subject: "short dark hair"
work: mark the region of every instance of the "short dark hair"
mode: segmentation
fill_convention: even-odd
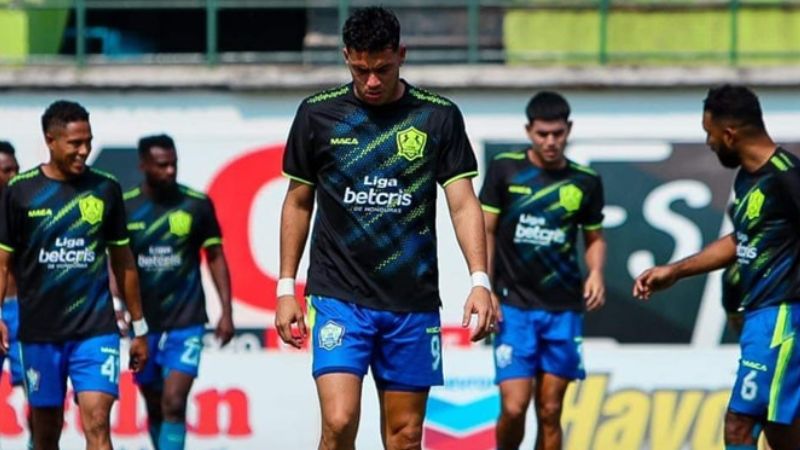
[[[7,141],[0,140],[0,153],[15,157],[15,149],[11,143]]]
[[[48,106],[41,118],[42,131],[45,133],[53,127],[58,126],[63,127],[72,122],[89,121],[89,114],[87,110],[78,103],[66,100],[57,100]]]
[[[387,49],[398,50],[400,40],[400,24],[395,14],[386,8],[374,6],[356,9],[345,22],[342,32],[343,41],[346,48],[358,51],[378,52]]]
[[[568,121],[571,112],[570,107],[567,101],[561,94],[550,91],[541,91],[534,95],[530,100],[526,108],[526,113],[529,123],[533,123],[536,119],[545,121],[558,120]]]
[[[138,153],[140,158],[143,158],[148,155],[151,148],[154,147],[158,147],[175,150],[175,145],[173,140],[168,134],[159,134],[157,135],[150,135],[141,138],[138,143]]]
[[[762,112],[758,98],[752,90],[742,85],[737,85],[725,84],[723,85],[709,89],[707,96],[704,101],[704,112],[709,112],[713,120],[727,120],[736,122],[740,126],[748,126],[752,127],[758,131],[765,131]]]

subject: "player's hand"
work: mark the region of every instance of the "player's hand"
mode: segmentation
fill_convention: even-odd
[[[294,296],[287,296],[278,297],[275,318],[275,325],[282,340],[287,344],[299,349],[302,345],[307,335],[307,330],[303,312]],[[297,329],[298,333],[293,333],[293,326]]]
[[[235,331],[231,314],[223,314],[218,323],[215,330],[215,335],[218,340],[223,347],[230,342],[234,335]]]
[[[586,307],[587,311],[593,311],[602,307],[605,303],[605,287],[602,273],[598,271],[591,271],[584,284],[584,299],[586,303]]]
[[[672,265],[666,265],[664,266],[656,266],[645,271],[636,278],[633,288],[633,296],[642,300],[648,300],[652,294],[657,291],[666,289],[673,285],[678,280],[677,275]]]
[[[116,323],[121,337],[128,337],[130,330],[130,316],[128,312],[124,310],[120,311],[115,311]]]
[[[477,314],[477,325],[471,335],[471,341],[476,342],[482,339],[494,331],[496,318],[495,309],[489,290],[483,287],[477,286],[472,288],[464,307],[464,313],[462,323],[462,327],[466,328],[470,326],[473,314]]]
[[[129,368],[132,372],[137,373],[141,371],[146,365],[149,355],[148,345],[146,336],[141,336],[137,337],[134,337],[131,341],[129,353],[130,356],[129,361]]]
[[[8,353],[10,344],[9,339],[9,334],[8,329],[5,323],[0,319],[0,355],[5,355]]]

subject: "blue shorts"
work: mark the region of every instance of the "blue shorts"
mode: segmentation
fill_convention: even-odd
[[[800,304],[796,303],[758,309],[746,313],[740,342],[741,356],[736,382],[732,392],[729,409],[734,412],[766,419],[767,421],[788,424],[800,417],[800,349],[796,341],[800,332]]]
[[[34,407],[62,407],[65,401],[67,376],[71,381],[75,393],[90,391],[107,393],[117,398],[120,369],[120,338],[117,332],[78,340],[72,340],[61,343],[53,343],[21,342],[20,357],[25,374],[24,383],[29,403]]]
[[[148,334],[149,359],[144,369],[134,375],[137,385],[148,386],[152,385],[160,387],[171,370],[177,370],[196,378],[198,374],[201,353],[203,346],[203,338],[205,331],[205,325],[196,325],[188,327],[175,329],[159,332],[155,332]]]
[[[532,378],[541,372],[548,373],[571,380],[585,378],[585,372],[582,361],[582,341],[583,319],[582,313],[571,311],[552,312],[538,309],[533,310],[523,309],[501,303],[503,319],[494,340],[494,359],[497,384],[509,379],[518,378]]]
[[[5,298],[2,310],[2,319],[9,331],[9,347],[8,356],[12,385],[19,386],[23,384],[23,371],[20,359],[18,335],[19,321],[19,304],[15,297]],[[3,361],[3,357],[0,355],[0,370],[2,367]]]
[[[328,373],[351,373],[362,378],[371,369],[378,388],[382,390],[419,391],[427,390],[431,386],[443,384],[440,319],[438,312],[396,312],[376,310],[328,297],[311,296],[309,302],[309,322],[312,330],[313,364],[312,373],[315,378]]]

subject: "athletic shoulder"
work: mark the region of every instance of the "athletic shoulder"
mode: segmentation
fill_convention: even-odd
[[[208,201],[209,199],[208,195],[200,191],[194,189],[185,185],[179,184],[178,187],[180,192],[188,197],[198,200],[203,201]]]
[[[112,174],[108,172],[98,169],[89,166],[89,173],[94,176],[100,179],[110,180],[118,184],[117,178]]]
[[[449,109],[458,110],[457,106],[449,99],[434,92],[411,85],[406,85],[409,90],[409,95],[418,101],[439,107]]]
[[[300,109],[317,107],[329,104],[335,100],[343,98],[350,90],[350,83],[318,92],[304,99],[301,103]]]
[[[9,187],[22,183],[28,180],[31,180],[35,178],[40,174],[40,170],[38,166],[37,167],[24,171],[13,177],[11,179],[8,184]]]
[[[125,201],[132,200],[140,196],[141,194],[141,188],[138,186],[135,187],[130,189],[124,192],[123,193],[123,198]]]
[[[568,160],[568,165],[571,170],[579,177],[585,177],[589,179],[593,182],[600,183],[601,181],[601,177],[596,171],[589,167],[575,162],[571,160]]]

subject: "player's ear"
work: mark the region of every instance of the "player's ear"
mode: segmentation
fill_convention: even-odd
[[[342,54],[346,64],[347,63],[349,62],[349,53],[347,47],[343,47],[342,50]]]
[[[572,129],[573,122],[568,120],[566,123],[566,130],[565,137],[569,137],[570,134]]]
[[[404,44],[400,44],[398,48],[399,64],[399,65],[403,65],[405,61],[407,52],[407,48]]]
[[[723,128],[722,136],[723,142],[727,148],[732,148],[735,143],[738,139],[738,128],[727,126]]]

